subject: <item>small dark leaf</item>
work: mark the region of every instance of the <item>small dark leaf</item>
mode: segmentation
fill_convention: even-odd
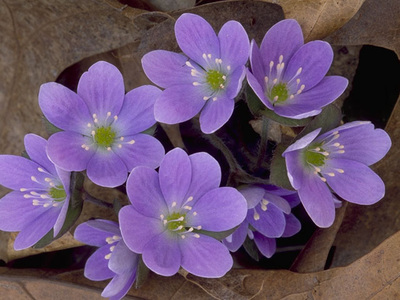
[[[122,204],[120,200],[116,198],[113,201],[113,209],[116,215],[118,216],[119,212],[122,207]]]
[[[291,190],[293,190],[293,187],[291,185],[287,175],[286,163],[284,157],[282,157],[282,153],[284,152],[287,147],[281,144],[279,145],[278,145],[274,152],[274,154],[271,162],[270,173],[270,180],[271,184]]]
[[[137,290],[138,289],[143,285],[148,278],[150,272],[148,268],[144,263],[141,254],[139,257],[138,268],[137,266],[136,276],[134,284],[134,286]]]
[[[259,261],[260,259],[260,255],[257,247],[254,241],[255,240],[251,240],[247,235],[245,242],[244,241],[243,246],[246,251],[249,255],[250,257],[256,261]]]
[[[239,226],[237,226],[233,228],[228,230],[219,232],[215,232],[203,230],[195,230],[192,232],[200,233],[198,234],[203,234],[214,238],[218,240],[221,240],[227,237],[233,233],[238,227]]]
[[[340,109],[334,104],[330,104],[323,109],[321,113],[314,118],[299,134],[294,140],[297,140],[316,129],[321,128],[320,135],[330,130],[339,126],[342,119],[342,114]]]
[[[247,86],[246,93],[246,101],[250,111],[254,116],[259,117],[263,115],[272,120],[286,126],[295,127],[301,127],[307,125],[313,118],[297,119],[292,119],[284,117],[277,115],[274,111],[270,110],[262,103],[254,92],[251,87]]]
[[[42,119],[44,127],[47,133],[50,135],[54,134],[54,133],[62,131],[62,130],[51,123],[50,122],[45,116],[42,116]]]
[[[52,229],[32,247],[35,248],[40,248],[44,247],[48,245],[53,241],[59,238],[67,232],[74,224],[80,215],[83,205],[82,193],[83,189],[83,182],[84,178],[82,174],[77,172],[71,172],[71,181],[70,185],[71,197],[65,221],[58,235],[54,238],[54,233],[53,229]]]

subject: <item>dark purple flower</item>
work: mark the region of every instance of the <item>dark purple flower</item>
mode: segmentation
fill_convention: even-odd
[[[176,39],[185,55],[162,50],[151,51],[142,58],[142,66],[149,79],[159,86],[165,89],[155,104],[155,117],[157,121],[169,124],[181,123],[192,118],[201,111],[200,118],[201,130],[205,133],[212,133],[225,124],[232,114],[234,107],[234,100],[241,88],[245,73],[245,65],[248,59],[249,51],[249,42],[247,34],[241,24],[235,21],[230,21],[224,24],[217,36],[209,23],[201,17],[193,14],[185,13],[176,21],[175,28]]]
[[[218,162],[208,154],[203,152],[188,156],[181,148],[176,148],[167,153],[160,166],[159,173],[147,167],[136,167],[131,173],[127,181],[127,193],[132,205],[123,207],[119,214],[120,225],[123,238],[128,247],[136,253],[140,253],[146,266],[159,275],[172,276],[179,270],[180,266],[192,274],[203,277],[222,277],[232,266],[233,262],[228,249],[219,241],[209,236],[202,234],[201,230],[217,232],[231,229],[239,224],[244,220],[247,209],[246,201],[236,189],[229,187],[219,187],[221,176],[221,171]]]
[[[45,116],[50,122],[64,131],[55,133],[49,138],[47,151],[51,160],[60,167],[69,171],[82,171],[86,169],[88,177],[95,183],[102,186],[113,187],[123,184],[126,180],[128,172],[138,165],[144,165],[154,168],[158,166],[165,152],[163,147],[159,141],[150,135],[140,133],[156,123],[153,114],[154,102],[161,92],[158,88],[151,86],[142,86],[131,91],[125,95],[123,77],[116,67],[106,62],[100,61],[91,66],[80,78],[76,94],[67,88],[57,83],[46,83],[41,86],[39,94],[39,104]]]
[[[32,134],[27,134],[24,140],[26,151],[30,159],[18,156],[8,155],[0,155],[0,184],[14,190],[0,199],[0,230],[7,231],[20,231],[15,240],[14,249],[19,250],[33,246],[52,229],[54,230],[54,237],[58,235],[64,223],[66,216],[70,199],[70,172],[64,171],[53,164],[48,158],[46,154],[46,149],[47,141],[39,136]]]
[[[304,44],[302,31],[296,20],[288,19],[275,24],[266,34],[259,49],[253,39],[251,44],[250,57],[251,71],[247,71],[247,79],[250,86],[267,108],[284,117],[299,119],[317,115],[321,112],[321,108],[332,102],[343,93],[349,82],[342,76],[325,76],[333,60],[333,52],[331,46],[325,41],[314,41]]]
[[[346,124],[318,136],[320,129],[315,130],[306,135],[287,148],[283,155],[286,161],[287,173],[292,186],[297,190],[302,204],[316,225],[323,227],[328,227],[333,223],[335,216],[334,198],[331,190],[341,198],[353,203],[365,205],[373,204],[383,198],[385,191],[385,187],[381,178],[368,167],[378,161],[387,153],[391,146],[391,141],[386,132],[380,129],[374,129],[374,125],[369,122],[354,121]]]
[[[116,300],[124,297],[131,287],[135,279],[139,258],[137,254],[130,251],[123,241],[118,224],[107,220],[98,219],[88,221],[79,225],[76,229],[74,234],[74,238],[86,244],[99,247],[89,258],[86,263],[84,273],[85,277],[94,281],[100,281],[113,278],[103,291],[101,295],[104,297],[110,297],[111,300]]]
[[[223,241],[230,251],[234,252],[238,250],[244,242],[247,236],[254,241],[261,253],[265,256],[269,258],[276,252],[276,238],[285,237],[289,237],[297,233],[301,229],[301,225],[297,218],[291,212],[291,208],[297,205],[300,201],[296,192],[273,186],[268,185],[266,186],[245,186],[239,190],[247,201],[248,212],[246,218],[236,231],[234,232]]]

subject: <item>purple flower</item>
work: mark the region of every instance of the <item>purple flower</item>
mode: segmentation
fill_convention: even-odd
[[[189,120],[201,111],[200,118],[201,130],[205,133],[213,133],[226,123],[232,114],[234,107],[234,100],[241,88],[245,73],[245,64],[248,60],[249,50],[249,42],[247,34],[241,24],[235,21],[230,21],[224,24],[217,36],[209,23],[201,17],[197,15],[185,13],[176,21],[175,28],[176,39],[185,55],[162,50],[151,51],[142,58],[142,66],[149,79],[159,86],[165,89],[155,104],[155,116],[156,120],[163,123],[172,124],[180,123]]]
[[[32,134],[27,134],[24,140],[26,151],[30,159],[18,156],[10,155],[0,155],[0,184],[14,190],[0,199],[0,230],[7,231],[21,231],[15,239],[14,250],[20,250],[33,246],[52,229],[54,230],[54,238],[58,235],[64,223],[66,216],[70,199],[70,172],[64,171],[53,164],[48,158],[46,154],[47,141],[39,136]]]
[[[167,153],[160,166],[159,173],[147,167],[137,167],[131,173],[127,182],[127,192],[132,205],[123,207],[119,214],[121,232],[126,244],[133,252],[142,254],[143,261],[149,269],[160,275],[171,276],[175,274],[181,266],[189,272],[197,276],[214,278],[223,276],[232,266],[233,262],[228,249],[219,241],[200,232],[203,230],[217,232],[228,230],[238,225],[244,220],[246,213],[246,202],[242,195],[235,189],[230,187],[219,187],[221,176],[221,171],[218,162],[208,154],[203,152],[188,156],[181,148],[176,148]]]
[[[287,173],[292,186],[298,191],[301,202],[316,225],[323,227],[329,227],[333,222],[335,217],[334,200],[331,190],[343,199],[353,203],[365,205],[373,204],[383,198],[385,191],[384,183],[377,174],[372,171],[368,166],[380,160],[388,151],[392,143],[386,132],[380,129],[374,129],[374,125],[369,122],[356,121],[344,125],[318,136],[320,129],[315,130],[306,135],[287,148],[283,155],[286,161]]]
[[[88,221],[79,225],[76,229],[74,235],[75,239],[92,246],[100,247],[89,257],[86,263],[84,273],[85,277],[94,281],[100,281],[113,278],[103,291],[101,295],[104,297],[110,297],[111,300],[115,300],[123,298],[125,294],[129,291],[136,277],[136,273],[138,264],[138,255],[130,251],[122,239],[118,224],[111,221],[98,219]]]
[[[165,152],[160,142],[152,136],[140,133],[155,124],[153,113],[154,102],[161,92],[158,88],[151,86],[142,86],[131,91],[125,95],[123,77],[116,67],[106,62],[101,61],[96,63],[80,78],[77,90],[77,94],[57,83],[46,83],[41,86],[39,94],[39,104],[45,116],[50,122],[64,131],[55,133],[49,138],[47,151],[51,160],[60,167],[68,171],[82,171],[86,169],[88,177],[96,184],[107,187],[113,187],[123,184],[126,180],[128,172],[138,165],[144,165],[154,168],[158,166]]]
[[[276,238],[283,237],[290,237],[297,233],[301,229],[301,225],[297,218],[291,212],[291,208],[295,206],[300,202],[297,193],[292,191],[269,185],[267,186],[246,186],[239,190],[246,199],[248,208],[247,217],[235,232],[234,232],[223,241],[230,251],[236,252],[244,242],[247,236],[254,241],[257,247],[263,255],[269,258],[276,252]]]
[[[333,52],[331,46],[325,41],[314,41],[304,44],[302,31],[296,20],[288,19],[275,24],[266,34],[259,49],[253,39],[251,45],[250,56],[251,72],[247,71],[247,79],[250,86],[267,108],[284,117],[299,119],[317,115],[321,112],[321,108],[332,102],[341,95],[347,86],[348,82],[343,76],[325,76],[333,60]]]

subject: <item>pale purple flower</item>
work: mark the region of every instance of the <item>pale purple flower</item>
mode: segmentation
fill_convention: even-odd
[[[177,19],[175,26],[175,34],[178,43],[185,55],[163,50],[157,50],[146,54],[142,59],[142,66],[149,79],[159,86],[165,89],[155,104],[155,117],[157,121],[169,124],[181,123],[190,119],[200,112],[200,122],[201,130],[205,133],[213,133],[226,123],[231,116],[234,108],[234,100],[241,88],[245,73],[245,67],[249,54],[249,40],[246,32],[241,24],[235,21],[226,22],[217,35],[209,23],[201,17],[193,14],[185,13]]]
[[[0,184],[8,188],[14,190],[0,199],[0,230],[13,232],[20,231],[15,240],[14,245],[14,250],[21,250],[32,246],[53,229],[53,236],[56,237],[60,231],[65,221],[70,199],[70,179],[71,173],[63,170],[54,165],[48,158],[46,154],[46,149],[47,141],[39,136],[33,134],[29,134],[24,137],[25,149],[30,159],[18,156],[10,155],[0,155]]]
[[[45,116],[50,122],[64,131],[55,133],[49,138],[47,151],[51,160],[60,167],[68,171],[81,171],[86,170],[88,177],[95,183],[102,186],[113,187],[123,184],[126,180],[128,172],[138,165],[143,165],[156,168],[164,155],[164,149],[160,142],[152,136],[140,133],[156,123],[153,114],[154,102],[161,92],[158,88],[151,86],[142,86],[132,90],[125,95],[123,77],[116,67],[106,62],[100,61],[91,66],[80,78],[76,93],[61,85],[54,82],[43,84],[40,89],[39,96],[39,104]]]
[[[315,224],[321,227],[328,227],[333,223],[335,216],[335,202],[331,190],[341,198],[350,202],[363,205],[373,204],[383,198],[385,191],[385,187],[381,178],[368,167],[381,159],[387,153],[391,146],[391,141],[386,132],[380,129],[375,129],[373,124],[369,122],[354,121],[336,128],[319,136],[320,129],[316,129],[303,137],[287,148],[283,155],[286,161],[287,173],[292,186],[297,190],[302,204]]]
[[[97,219],[88,221],[79,225],[76,229],[74,234],[74,238],[86,244],[99,247],[88,259],[85,266],[84,273],[85,277],[94,281],[100,281],[112,278],[112,279],[103,291],[101,295],[112,300],[117,300],[123,298],[129,290],[135,280],[139,260],[139,256],[128,249],[122,238],[118,224],[108,220]]]
[[[275,24],[266,34],[259,49],[254,39],[251,44],[250,57],[251,71],[247,71],[247,79],[250,86],[266,107],[281,116],[296,119],[300,119],[319,114],[322,108],[333,101],[341,95],[347,86],[348,82],[343,76],[325,76],[333,60],[333,52],[331,46],[325,41],[314,41],[304,44],[302,31],[296,20],[288,19]]]
[[[120,210],[119,217],[122,235],[127,246],[136,253],[142,254],[143,261],[149,269],[160,275],[171,276],[178,272],[180,266],[187,271],[197,276],[213,278],[222,276],[232,267],[233,261],[228,249],[218,240],[202,233],[201,230],[216,232],[228,230],[240,224],[244,220],[247,210],[246,200],[236,189],[229,187],[219,187],[221,176],[221,171],[218,162],[208,154],[203,152],[193,154],[189,156],[180,148],[176,148],[167,153],[160,166],[159,173],[147,167],[137,167],[131,173],[127,181],[127,193],[132,205],[126,206]]]
[[[297,192],[291,191],[270,185],[264,185],[262,186],[254,185],[241,188],[239,190],[247,201],[248,210],[246,219],[242,223],[234,232],[223,241],[230,251],[235,252],[242,246],[247,236],[254,241],[260,252],[266,257],[270,258],[276,252],[276,238],[293,236],[301,230],[301,225],[299,221],[291,212],[291,208],[297,205],[300,201]]]

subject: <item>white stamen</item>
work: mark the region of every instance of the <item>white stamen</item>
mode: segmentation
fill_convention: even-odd
[[[171,206],[172,207],[174,207],[178,204],[174,201]]]
[[[107,117],[110,117],[111,116],[111,112],[107,112]]]
[[[207,57],[205,53],[202,54],[203,59],[207,60]]]
[[[224,89],[224,85],[222,84],[221,83],[219,87],[222,89]]]
[[[257,213],[258,212],[254,210],[254,216],[253,217],[255,221],[256,219],[256,221],[260,219],[260,215]]]
[[[131,145],[135,143],[135,140],[132,140],[128,142],[128,144],[132,144]]]
[[[50,203],[46,203],[42,206],[44,207],[45,207],[45,208],[50,206]]]
[[[337,172],[343,174],[344,172],[344,170],[342,169],[335,169]]]
[[[109,260],[111,256],[111,253],[110,253],[104,256],[106,257],[103,257],[107,260]]]
[[[231,70],[231,66],[229,64],[227,67],[228,72],[229,71]]]
[[[124,139],[124,137],[122,135],[120,138],[120,141],[123,141]]]
[[[164,215],[162,213],[160,216],[161,220],[165,219],[164,218]]]
[[[338,147],[340,146],[340,143],[337,142],[333,144],[333,146]]]
[[[119,148],[122,148],[122,145],[120,144],[119,143],[117,147]]]
[[[205,101],[206,101],[211,97],[207,96],[204,96],[203,99]]]
[[[188,61],[186,61],[185,64],[189,67],[193,68],[193,65]]]
[[[223,80],[226,80],[226,76],[224,74],[222,77]]]
[[[187,210],[191,210],[193,208],[190,206],[184,206],[183,208]]]
[[[193,86],[197,86],[201,84],[197,82],[193,82]]]
[[[197,234],[192,235],[196,238],[200,238],[200,235],[196,233]]]
[[[337,151],[337,153],[341,154],[345,153],[345,150],[341,150]]]
[[[324,182],[328,181],[323,177],[320,177],[320,179]]]
[[[207,56],[210,60],[212,56],[213,55],[209,54]]]
[[[215,101],[217,100],[217,97],[213,97],[212,100]]]
[[[114,118],[114,121],[117,121],[118,117],[116,114],[113,118]]]
[[[283,55],[280,55],[279,58],[279,63],[282,63],[283,59]]]
[[[188,202],[189,202],[193,200],[193,196],[191,196],[185,201]]]
[[[23,192],[27,191],[27,189],[25,188],[20,188],[20,191]]]
[[[202,226],[200,225],[196,227],[197,230],[201,230],[202,228]]]
[[[335,173],[331,172],[326,174],[330,176],[333,177],[335,176]]]
[[[193,212],[193,215],[196,216],[197,214],[197,212]]]
[[[113,252],[115,248],[115,245],[114,245],[110,247],[110,251]]]
[[[93,125],[91,123],[87,123],[87,127],[91,128],[90,127]]]

